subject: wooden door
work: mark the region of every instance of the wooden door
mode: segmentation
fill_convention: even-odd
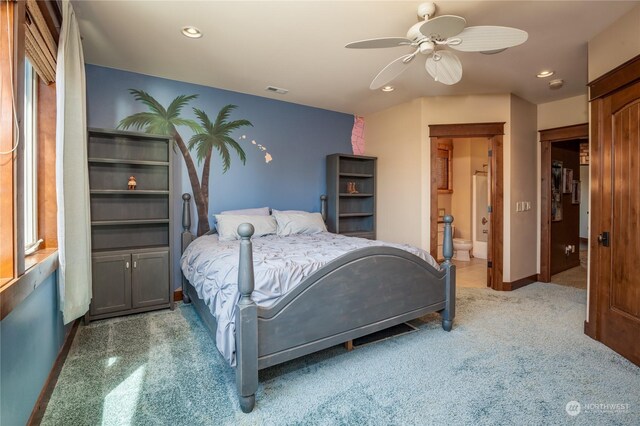
[[[92,299],[90,309],[90,315],[95,316],[120,311],[126,310],[131,308],[131,256],[127,254],[94,254],[92,260]]]
[[[158,252],[132,254],[133,267],[132,278],[133,278],[132,289],[132,304],[133,308],[139,308],[169,303],[170,299],[169,258],[169,251],[160,251]]]
[[[598,116],[599,149],[597,187],[593,194],[593,203],[598,205],[599,214],[594,219],[591,238],[596,242],[596,261],[594,279],[596,302],[596,337],[605,344],[640,366],[640,263],[637,258],[640,251],[640,82],[594,103],[595,112]]]

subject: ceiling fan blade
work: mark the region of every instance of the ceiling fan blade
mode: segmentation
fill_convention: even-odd
[[[477,26],[466,28],[452,40],[448,41],[447,45],[453,49],[466,52],[481,52],[494,51],[519,45],[525,42],[528,38],[528,32],[516,28],[496,26]],[[457,39],[461,39],[459,43]]]
[[[467,21],[462,17],[451,15],[442,15],[425,21],[419,29],[420,33],[434,41],[438,40],[443,41],[451,37],[453,37],[461,33],[464,29]]]
[[[408,66],[415,57],[417,52],[401,56],[387,65],[386,67],[382,69],[374,79],[370,85],[370,90],[376,90],[382,87],[397,77],[408,68]]]
[[[435,81],[448,85],[452,85],[460,81],[462,76],[462,65],[459,59],[454,53],[447,51],[438,51],[428,57],[426,61],[425,67],[428,73],[433,77]]]
[[[398,37],[386,37],[384,38],[379,38],[363,40],[349,43],[344,47],[349,48],[362,49],[377,48],[385,48],[402,46],[407,45],[411,45],[412,41],[406,38]]]

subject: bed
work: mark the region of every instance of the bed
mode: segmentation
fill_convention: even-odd
[[[328,241],[343,250],[335,260],[317,264],[310,260],[303,278],[276,291],[268,294],[264,291],[264,251],[272,246],[302,244],[305,238],[283,242],[275,238],[262,237],[252,242],[253,226],[245,222],[238,227],[239,242],[219,248],[225,256],[238,263],[234,268],[223,266],[226,278],[237,273],[237,281],[217,293],[228,293],[226,303],[204,292],[202,284],[189,266],[192,258],[203,256],[208,244],[217,244],[216,236],[202,236],[191,246],[196,239],[191,232],[190,194],[183,194],[182,234],[183,302],[192,304],[227,361],[236,368],[236,384],[240,407],[246,414],[254,409],[259,370],[358,338],[434,312],[441,313],[443,330],[451,331],[455,312],[455,267],[451,262],[453,251],[451,227],[452,216],[445,217],[444,254],[445,260],[440,266],[428,256],[421,255],[418,250],[387,243],[375,243],[343,236],[319,235],[308,239],[315,251]],[[216,312],[222,331],[208,304],[217,303],[216,311],[224,304],[227,319],[220,319],[220,313]],[[322,196],[322,214],[326,218],[326,197]],[[259,249],[255,266],[253,244]],[[230,255],[230,250],[238,251],[235,257]],[[256,286],[254,267],[259,279]],[[228,300],[233,300],[233,306],[229,306]],[[185,276],[191,277],[192,283]]]

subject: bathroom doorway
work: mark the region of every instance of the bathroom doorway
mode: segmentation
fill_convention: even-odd
[[[430,125],[431,157],[431,252],[434,257],[441,257],[442,225],[441,214],[454,214],[454,226],[458,226],[458,231],[454,230],[454,238],[460,239],[455,243],[460,250],[460,256],[456,252],[458,278],[467,275],[470,286],[487,286],[497,290],[510,290],[502,281],[503,261],[503,145],[504,123],[479,123],[475,124]],[[467,185],[459,187],[457,193],[453,187],[453,177],[456,169],[453,163],[456,141],[460,141],[460,146],[469,152],[468,165],[463,172],[467,180]],[[448,202],[454,196],[459,199],[468,200],[468,209],[453,213]],[[471,167],[471,147],[482,150],[483,156]],[[447,153],[447,147],[451,148]]]

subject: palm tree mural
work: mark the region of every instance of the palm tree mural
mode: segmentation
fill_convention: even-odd
[[[223,173],[230,169],[231,157],[228,147],[234,148],[242,162],[246,163],[246,156],[241,146],[230,137],[231,132],[245,126],[253,126],[248,120],[227,121],[230,113],[237,106],[229,105],[222,108],[213,124],[204,111],[193,108],[202,125],[193,120],[182,118],[180,114],[183,107],[199,95],[181,95],[176,97],[166,109],[154,98],[148,93],[142,90],[130,89],[129,91],[135,99],[148,107],[149,111],[133,114],[121,120],[117,127],[124,130],[132,128],[149,133],[165,135],[173,138],[184,159],[192,189],[198,217],[198,235],[202,235],[210,230],[208,218],[209,194],[209,179],[212,153],[214,146],[222,157],[223,165]],[[195,147],[198,161],[204,161],[202,179],[198,178],[197,170],[190,152]],[[177,130],[178,127],[186,127],[194,133],[190,140],[188,146]]]
[[[222,158],[223,174],[229,169],[231,162],[231,156],[229,151],[229,147],[233,148],[244,165],[246,162],[246,154],[242,148],[230,135],[231,132],[245,126],[254,126],[248,120],[242,119],[229,122],[227,120],[230,114],[238,106],[234,105],[226,105],[219,112],[213,124],[205,112],[194,107],[193,110],[200,122],[203,131],[192,136],[189,142],[189,150],[196,149],[196,153],[198,162],[204,161],[201,183],[201,189],[207,205],[209,200],[209,180],[211,159],[214,146]]]

